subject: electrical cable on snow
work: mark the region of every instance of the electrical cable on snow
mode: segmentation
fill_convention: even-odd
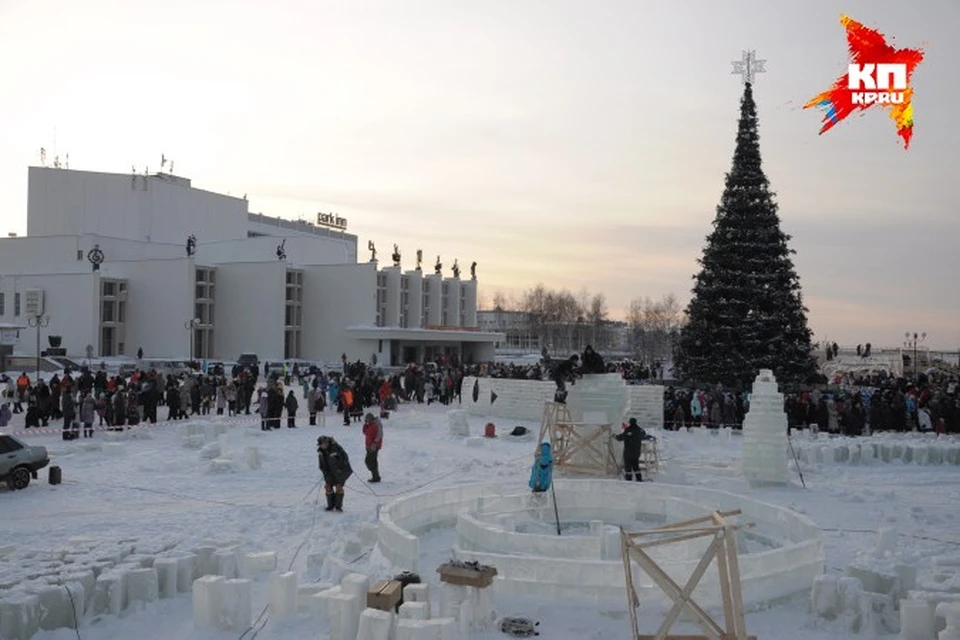
[[[71,604],[71,609],[73,617],[74,623],[74,629],[76,633],[77,640],[82,640],[79,630],[79,620],[77,616],[76,604],[73,597],[72,593],[68,586],[61,581],[63,580],[59,580],[60,585],[64,587],[68,594]]]

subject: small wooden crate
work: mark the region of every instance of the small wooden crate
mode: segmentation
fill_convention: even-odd
[[[469,586],[481,588],[489,587],[492,583],[493,577],[497,575],[497,569],[493,567],[482,566],[479,570],[458,566],[447,563],[440,566],[437,571],[440,575],[441,582],[463,586]]]
[[[368,590],[367,595],[366,607],[383,611],[394,611],[397,606],[400,602],[402,597],[402,582],[394,580],[381,580],[374,583]]]

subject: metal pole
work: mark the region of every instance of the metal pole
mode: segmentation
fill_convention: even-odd
[[[556,522],[557,532],[558,536],[562,535],[561,534],[561,527],[560,525],[558,509],[555,492],[555,486],[551,478],[551,490]]]
[[[36,339],[37,337],[36,366],[37,371],[36,376],[36,382],[39,383],[40,377],[40,326],[40,321],[39,315],[36,319],[37,334]]]

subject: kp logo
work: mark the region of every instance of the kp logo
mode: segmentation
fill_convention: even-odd
[[[818,95],[805,104],[804,108],[818,107],[826,110],[820,134],[825,133],[856,110],[865,110],[875,105],[888,109],[906,150],[909,146],[913,131],[912,87],[910,83],[913,72],[923,59],[923,51],[919,49],[896,49],[887,44],[885,36],[880,32],[866,27],[847,16],[841,16],[841,24],[846,28],[848,47],[852,62],[848,67],[848,73],[836,81],[830,89]]]

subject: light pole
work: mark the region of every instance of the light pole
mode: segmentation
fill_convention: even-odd
[[[184,326],[189,331],[190,339],[190,362],[194,362],[194,347],[195,339],[194,341],[195,330],[201,323],[200,318],[192,318],[185,321]]]
[[[28,326],[37,328],[36,341],[37,350],[36,353],[36,379],[39,383],[41,368],[41,350],[40,346],[41,342],[41,328],[49,326],[50,321],[50,317],[45,315],[36,315],[28,319]]]
[[[906,340],[904,342],[905,347],[912,348],[913,352],[912,368],[915,377],[918,377],[918,362],[917,358],[918,352],[918,344],[925,340],[927,334],[923,332],[919,334],[916,332],[905,332],[905,336]]]

